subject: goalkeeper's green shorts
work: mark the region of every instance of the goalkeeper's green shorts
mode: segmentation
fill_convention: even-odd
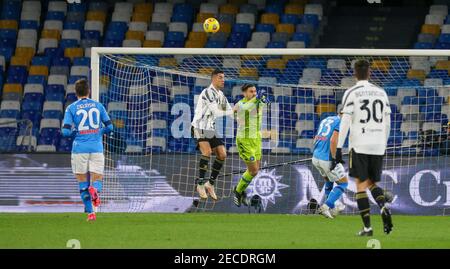
[[[262,139],[260,138],[238,138],[236,139],[236,143],[238,150],[239,156],[243,161],[248,162],[252,162],[256,161],[261,160],[262,152]]]

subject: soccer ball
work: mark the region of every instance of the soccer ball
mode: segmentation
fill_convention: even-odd
[[[204,31],[208,33],[215,33],[219,31],[220,27],[220,25],[217,19],[213,18],[209,18],[205,20],[203,24]]]

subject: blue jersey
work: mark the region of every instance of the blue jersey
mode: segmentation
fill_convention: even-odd
[[[72,153],[103,153],[103,145],[102,138],[103,134],[112,131],[112,123],[104,107],[101,103],[95,101],[88,98],[83,98],[73,103],[66,108],[63,124],[63,129],[62,131],[64,136],[70,136],[75,132],[75,137],[73,142]]]
[[[339,116],[330,116],[321,121],[319,128],[314,140],[314,146],[313,157],[314,157],[320,160],[329,161],[332,159],[331,155],[330,144],[331,138],[335,130],[339,132],[340,119]]]

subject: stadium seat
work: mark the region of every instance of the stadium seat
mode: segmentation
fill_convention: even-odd
[[[43,107],[43,112],[42,114],[43,118],[54,119],[62,119],[63,113],[63,105],[61,102],[47,101],[45,101]]]
[[[436,24],[424,24],[421,29],[421,33],[431,34],[435,36],[438,36],[440,33],[440,26]]]
[[[295,153],[300,154],[311,154],[313,149],[313,143],[312,139],[308,139],[300,138],[301,139],[297,139]]]
[[[266,13],[261,15],[261,23],[264,24],[271,24],[275,26],[279,24],[279,15],[274,13]]]
[[[304,12],[304,7],[300,5],[294,4],[287,4],[285,7],[284,12],[287,14],[302,15]]]

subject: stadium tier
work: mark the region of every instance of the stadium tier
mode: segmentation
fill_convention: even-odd
[[[90,1],[79,4],[69,4],[65,1],[3,1],[0,24],[0,90],[1,97],[0,120],[0,152],[21,151],[70,152],[72,144],[71,138],[62,138],[60,131],[64,108],[76,100],[74,82],[81,78],[90,78],[90,47],[97,47],[242,48],[317,48],[331,8],[325,1],[293,0],[289,1],[231,0],[146,2],[142,1]],[[290,139],[281,140],[279,152],[310,154],[312,139],[322,118],[337,112],[343,91],[333,91],[332,87],[343,88],[353,85],[351,67],[354,59],[342,57],[292,57],[284,56],[227,58],[190,56],[183,58],[168,55],[158,56],[145,57],[144,64],[159,67],[177,67],[195,74],[206,74],[216,67],[223,69],[231,79],[226,84],[225,94],[231,103],[239,96],[238,88],[240,81],[255,81],[269,91],[275,102],[282,105],[279,133],[291,133]],[[447,56],[433,57],[373,58],[371,63],[374,77],[389,94],[393,108],[393,133],[390,145],[414,145],[419,138],[419,131],[442,132],[450,114],[450,62]],[[142,141],[150,139],[152,143],[150,150],[158,151],[195,152],[194,143],[169,136],[168,131],[176,117],[170,113],[173,106],[180,102],[188,102],[192,111],[195,98],[206,85],[199,79],[174,73],[161,79],[153,76],[148,86],[152,88],[150,99],[154,112],[141,127],[150,130]],[[105,63],[101,79],[100,100],[107,108],[119,132],[136,125],[129,115],[131,102],[118,92],[132,84],[123,84],[124,76],[109,72]],[[447,4],[431,5],[415,44],[410,45],[417,49],[450,49],[450,21]],[[202,21],[211,16],[220,21],[220,32],[208,35],[203,30]],[[148,150],[149,145],[139,144],[130,136],[124,143],[124,150],[133,151]],[[327,90],[318,90],[304,85],[324,86]],[[231,142],[227,147],[232,150]]]

